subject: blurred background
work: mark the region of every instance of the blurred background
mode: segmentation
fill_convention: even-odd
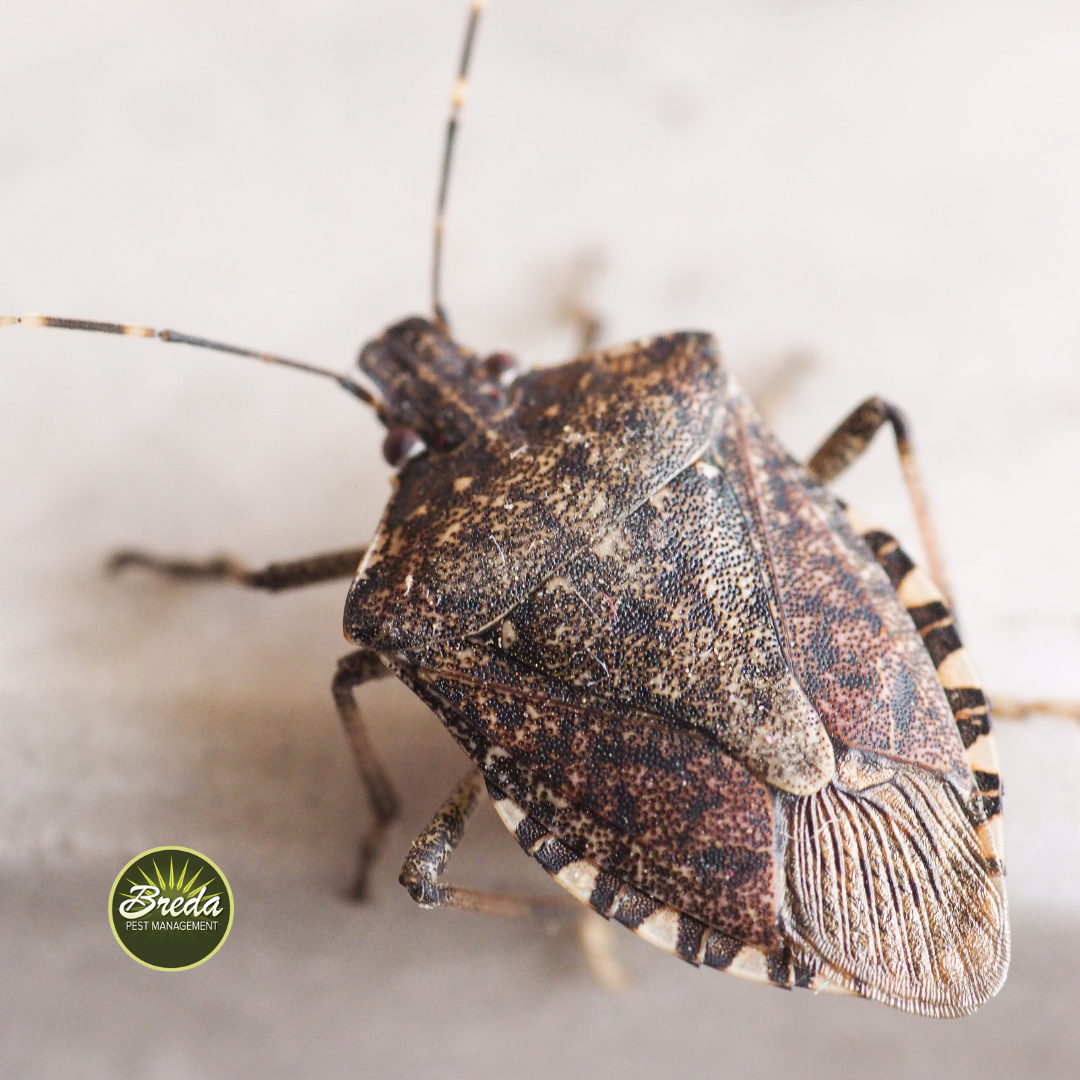
[[[615,944],[635,984],[614,997],[593,986],[572,933],[417,909],[395,881],[406,848],[466,766],[460,750],[402,687],[367,688],[360,700],[404,803],[364,908],[344,900],[364,806],[330,698],[345,584],[276,597],[101,574],[104,557],[121,544],[192,556],[227,551],[254,564],[364,543],[389,493],[378,425],[357,402],[317,379],[176,346],[14,327],[0,333],[0,1075],[40,1077],[225,1077],[571,1076],[1058,1077],[1080,1072],[1076,969],[1080,961],[1080,725],[1049,718],[1001,728],[1015,961],[1005,990],[970,1021],[921,1021],[863,1002],[780,993],[679,964],[621,932]],[[530,365],[564,360],[575,348],[568,307],[582,299],[603,316],[603,344],[670,329],[708,328],[794,453],[804,457],[859,400],[880,392],[909,411],[966,636],[991,693],[1080,699],[1080,317],[1080,9],[1059,0],[666,0],[494,0],[482,24],[452,186],[444,290],[457,335],[479,350],[509,349]],[[0,308],[165,326],[347,369],[361,343],[404,314],[427,311],[431,217],[445,119],[467,6],[460,0],[205,2],[6,0],[0,90]],[[173,976],[143,969],[119,951],[104,917],[108,888],[128,858],[163,843],[197,847],[230,876],[238,910],[229,942],[203,967]],[[484,806],[451,870],[453,880],[500,889],[545,890],[548,881]],[[919,551],[893,451],[885,438],[838,488]],[[788,372],[787,395],[766,393],[775,372]]]

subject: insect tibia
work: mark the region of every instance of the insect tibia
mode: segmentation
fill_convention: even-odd
[[[475,808],[481,789],[481,778],[474,770],[459,783],[426,830],[415,840],[399,879],[414,901],[422,907],[436,907],[449,901],[454,890],[438,881],[446,866],[452,853],[462,838],[467,819]]]

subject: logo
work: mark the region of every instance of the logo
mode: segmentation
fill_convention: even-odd
[[[144,852],[125,866],[115,881],[110,894],[109,915],[114,935],[127,953],[145,966],[160,970],[182,970],[202,964],[222,946],[230,930],[233,916],[233,897],[227,881],[218,867],[198,852],[183,847],[161,847]]]

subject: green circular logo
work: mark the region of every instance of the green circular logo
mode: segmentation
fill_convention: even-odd
[[[182,970],[202,964],[221,947],[229,933],[233,916],[233,897],[227,881],[218,867],[198,852],[182,847],[159,847],[142,853],[123,868],[112,886],[109,902],[109,916],[114,935],[127,953],[145,966],[160,970]]]

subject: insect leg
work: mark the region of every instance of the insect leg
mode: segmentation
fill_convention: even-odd
[[[166,577],[188,581],[229,581],[248,587],[275,592],[353,576],[366,551],[362,547],[285,562],[274,562],[255,570],[226,556],[217,556],[202,560],[176,559],[163,557],[137,550],[121,550],[111,556],[106,565],[107,572],[116,573],[129,567],[138,567]]]
[[[831,482],[858,459],[866,449],[880,427],[887,422],[892,425],[904,479],[912,504],[926,555],[930,576],[949,600],[950,595],[944,565],[917,464],[905,416],[897,407],[877,397],[867,400],[854,410],[822,444],[806,465],[821,482]]]
[[[603,268],[603,262],[598,252],[586,250],[580,253],[571,266],[568,281],[558,304],[558,316],[573,327],[577,336],[577,350],[579,354],[591,351],[596,347],[604,327],[603,321],[595,307],[592,298],[597,280]]]
[[[399,880],[416,902],[424,908],[446,907],[506,917],[520,917],[536,915],[577,915],[581,908],[556,899],[524,898],[497,895],[445,884],[439,881],[452,853],[462,839],[467,820],[476,807],[482,784],[480,773],[471,769],[445,801],[429,825],[414,842],[402,868]]]
[[[994,695],[992,701],[995,717],[1000,720],[1022,720],[1034,715],[1048,715],[1080,721],[1080,701],[1054,700],[1028,700]]]
[[[631,984],[631,976],[619,961],[615,952],[614,931],[611,923],[594,911],[584,910],[578,925],[578,933],[588,966],[594,981],[600,988],[612,993],[624,990]]]
[[[351,892],[354,899],[361,900],[366,895],[368,873],[382,843],[388,825],[398,813],[399,804],[397,796],[383,766],[376,755],[355,700],[353,691],[355,687],[390,674],[374,650],[362,649],[347,655],[340,660],[332,685],[333,696],[362,782],[368,796],[375,819],[362,835],[359,845],[356,877]]]

